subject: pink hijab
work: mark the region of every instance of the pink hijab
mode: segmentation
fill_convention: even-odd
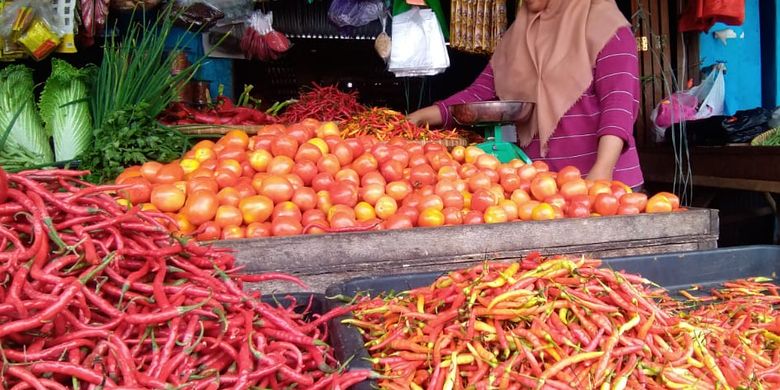
[[[593,81],[593,70],[598,54],[613,37],[619,28],[630,25],[612,0],[550,0],[547,8],[543,12],[531,13],[524,5],[519,8],[516,19],[500,41],[491,60],[496,82],[495,86],[498,97],[502,100],[517,100],[535,102],[536,106],[531,120],[517,127],[518,141],[521,146],[527,146],[535,135],[539,135],[542,156],[546,155],[548,142],[560,119],[578,100]]]

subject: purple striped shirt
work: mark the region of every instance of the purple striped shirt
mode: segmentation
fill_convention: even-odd
[[[547,157],[541,158],[538,136],[524,150],[532,160],[544,161],[554,170],[559,170],[565,166],[572,165],[578,168],[584,173],[589,172],[596,160],[599,138],[604,135],[614,135],[624,140],[625,145],[614,169],[613,180],[619,180],[634,188],[644,183],[633,134],[633,128],[639,107],[640,85],[638,75],[637,47],[632,31],[627,27],[620,29],[598,55],[591,85],[561,119],[548,143]],[[455,104],[497,99],[492,68],[489,64],[471,86],[447,99],[437,103],[443,118],[445,129],[455,124],[448,107]]]

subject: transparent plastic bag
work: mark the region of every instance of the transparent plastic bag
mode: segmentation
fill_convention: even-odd
[[[42,60],[57,49],[61,42],[62,37],[68,32],[65,28],[59,16],[50,3],[42,0],[27,0],[14,2],[4,7],[0,16],[0,36],[4,43],[4,48],[15,45],[21,48],[35,60]]]
[[[340,27],[358,27],[363,26],[375,20],[382,18],[385,13],[385,6],[383,0],[334,0],[329,9],[328,14],[329,19],[335,24]]]
[[[283,53],[290,49],[291,44],[284,34],[273,29],[273,12],[265,13],[261,11],[256,11],[249,20],[241,42],[241,47],[247,59],[258,59],[262,61],[269,61],[278,59]]]
[[[410,77],[435,75],[443,72],[451,65],[443,34],[433,10],[414,7],[410,10],[394,16],[392,28],[393,34],[389,68],[398,77]]]
[[[386,15],[381,18],[382,32],[375,38],[375,49],[378,55],[386,62],[389,60],[391,52],[392,45],[392,41],[390,37],[386,31]]]

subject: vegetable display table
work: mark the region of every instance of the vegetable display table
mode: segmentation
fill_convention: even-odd
[[[244,266],[243,272],[279,271],[294,274],[306,282],[312,291],[323,292],[329,285],[357,277],[447,270],[480,262],[486,259],[497,260],[515,259],[536,249],[544,254],[585,254],[601,257],[611,257],[712,249],[716,248],[719,231],[717,210],[691,209],[683,212],[579,219],[567,219],[538,222],[519,222],[400,230],[219,241],[216,245],[234,249],[238,264]],[[290,290],[291,285],[285,284],[277,289]],[[273,291],[276,286],[268,286],[267,291]]]

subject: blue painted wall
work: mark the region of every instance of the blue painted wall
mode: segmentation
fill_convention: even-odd
[[[725,77],[726,83],[726,97],[725,106],[726,114],[730,115],[739,110],[749,109],[762,106],[762,59],[759,8],[759,0],[745,0],[746,12],[745,23],[741,26],[729,26],[719,23],[712,27],[708,33],[700,35],[700,56],[702,68],[709,66],[721,61],[726,62],[727,72]],[[738,37],[728,40],[726,46],[711,33],[731,27]]]

